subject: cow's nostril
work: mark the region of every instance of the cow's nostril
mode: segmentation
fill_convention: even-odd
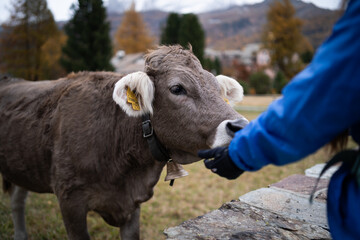
[[[249,123],[247,119],[243,118],[244,119],[233,120],[235,121],[229,121],[226,125],[226,130],[229,136],[234,137],[235,133],[240,130],[242,129]]]

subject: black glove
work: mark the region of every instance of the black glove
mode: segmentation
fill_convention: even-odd
[[[211,169],[211,171],[219,175],[228,179],[234,179],[240,176],[244,171],[236,166],[231,159],[228,153],[228,148],[226,147],[220,147],[216,148],[207,150],[202,150],[198,152],[198,156],[201,158],[205,158],[204,163],[206,167],[206,168]]]

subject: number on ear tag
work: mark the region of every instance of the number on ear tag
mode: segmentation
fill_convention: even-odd
[[[128,87],[127,90],[127,102],[131,104],[133,109],[133,110],[138,111],[140,111],[140,106],[137,98],[134,92]]]

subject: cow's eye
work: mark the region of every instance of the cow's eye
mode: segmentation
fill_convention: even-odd
[[[184,95],[186,94],[186,90],[182,87],[184,86],[179,85],[175,85],[170,88],[170,92],[175,95]]]

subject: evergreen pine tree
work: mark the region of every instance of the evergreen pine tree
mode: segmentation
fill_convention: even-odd
[[[196,15],[194,14],[184,14],[181,19],[180,28],[179,26],[178,40],[179,44],[187,48],[188,44],[192,44],[192,49],[195,55],[200,61],[202,63],[204,62],[204,58],[205,38],[205,34],[199,21]]]
[[[68,72],[86,70],[94,71],[99,70],[113,70],[110,60],[112,56],[112,50],[111,41],[109,35],[110,26],[106,19],[106,11],[102,0],[79,0],[77,5],[72,4],[73,15],[72,19],[65,25],[65,33],[67,34],[68,38],[66,43],[62,50],[63,54],[60,61],[63,66]]]
[[[167,45],[171,45],[179,43],[178,40],[179,37],[178,36],[181,19],[181,17],[176,13],[170,13],[167,19],[166,25],[162,32],[161,37],[161,44]]]
[[[195,55],[203,65],[204,63],[205,33],[196,15],[192,14],[185,14],[181,16],[175,13],[171,13],[168,17],[165,28],[163,30],[161,36],[161,44],[179,44],[186,48],[190,44]]]
[[[0,40],[0,54],[1,62],[0,67],[2,72],[6,72],[11,74],[16,77],[24,78],[28,80],[38,80],[41,78],[44,61],[42,57],[43,55],[43,47],[48,40],[59,33],[52,14],[50,10],[48,9],[46,0],[18,0],[13,2],[13,10],[9,21],[3,24]]]

